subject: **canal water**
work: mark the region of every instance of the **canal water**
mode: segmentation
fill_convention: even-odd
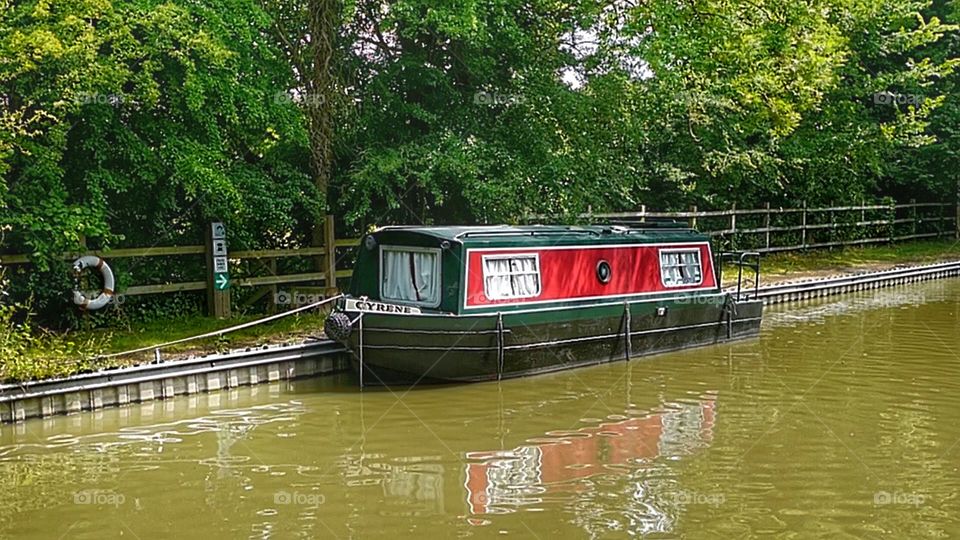
[[[513,381],[395,391],[357,390],[344,375],[241,389],[0,427],[0,535],[11,538],[393,538],[753,538],[946,538],[960,533],[960,280],[948,280],[768,309],[761,339]]]

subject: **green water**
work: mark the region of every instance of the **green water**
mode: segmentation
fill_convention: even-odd
[[[942,538],[960,535],[960,280],[950,280],[849,296],[824,302],[768,309],[761,339],[508,382],[397,391],[357,390],[345,376],[241,389],[0,427],[0,534],[12,538],[409,538],[754,538]]]

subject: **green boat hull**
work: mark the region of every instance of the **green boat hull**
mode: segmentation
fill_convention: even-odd
[[[479,382],[532,375],[753,337],[759,333],[763,302],[757,300],[734,302],[729,295],[716,295],[653,300],[644,302],[593,304],[524,311],[509,311],[471,315],[392,314],[344,312],[354,323],[349,336],[345,341],[362,384],[409,384],[423,382]]]

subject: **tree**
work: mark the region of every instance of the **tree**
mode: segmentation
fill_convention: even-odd
[[[301,157],[308,146],[306,127],[299,109],[279,94],[292,85],[284,57],[268,37],[271,21],[253,0],[209,0],[181,5],[150,0],[120,0],[76,3],[20,2],[2,13],[0,53],[0,95],[9,105],[3,117],[20,122],[0,136],[7,148],[5,183],[7,205],[0,218],[13,227],[5,249],[33,253],[38,270],[50,270],[50,290],[36,291],[37,273],[30,276],[40,309],[60,313],[66,274],[59,253],[78,249],[85,239],[91,247],[198,243],[207,220],[226,220],[234,248],[287,245],[302,237],[303,224],[317,221],[322,214],[322,199],[308,176],[309,163]],[[164,277],[177,270],[171,262],[158,261],[156,271]]]

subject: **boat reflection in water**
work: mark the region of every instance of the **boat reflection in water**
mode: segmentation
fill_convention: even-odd
[[[603,423],[569,432],[551,432],[545,437],[510,450],[468,452],[465,478],[466,502],[471,515],[514,512],[522,507],[557,501],[578,499],[582,503],[586,492],[591,490],[591,479],[602,477],[636,482],[635,486],[624,486],[634,491],[633,499],[638,507],[633,509],[632,526],[644,533],[669,531],[672,527],[672,516],[677,516],[684,500],[674,481],[660,478],[661,492],[644,479],[641,471],[655,468],[657,459],[673,459],[694,453],[710,444],[715,420],[715,397],[698,402],[668,404],[663,410],[647,416]]]
[[[400,525],[411,516],[457,516],[473,526],[486,526],[517,511],[559,509],[567,518],[567,524],[600,536],[613,530],[627,530],[640,534],[672,531],[687,505],[683,467],[677,467],[677,460],[696,455],[712,444],[718,396],[714,392],[686,400],[663,402],[645,413],[631,406],[601,420],[580,420],[574,415],[587,405],[580,400],[551,402],[556,415],[547,425],[589,423],[580,429],[542,431],[509,450],[477,450],[449,447],[468,461],[457,473],[450,470],[449,455],[398,456],[384,453],[360,453],[341,457],[341,474],[347,488],[380,487],[383,499],[377,513],[382,522]],[[349,489],[346,496],[359,502],[370,496]],[[528,418],[533,411],[522,405],[510,413]],[[500,437],[509,437],[509,424],[501,416]],[[611,496],[624,503],[611,506]]]

